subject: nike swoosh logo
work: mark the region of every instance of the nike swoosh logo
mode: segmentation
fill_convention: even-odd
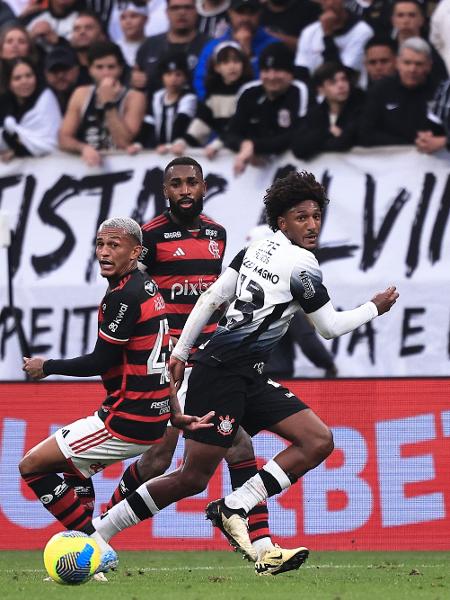
[[[282,555],[283,556],[281,552],[280,552],[278,556],[272,556],[271,558],[276,560],[278,559],[282,559]]]
[[[386,109],[390,111],[395,109],[398,108],[399,105],[397,104],[387,104],[386,107]]]

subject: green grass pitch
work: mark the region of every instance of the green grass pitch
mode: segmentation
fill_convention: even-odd
[[[299,570],[275,576],[256,576],[251,565],[232,552],[120,552],[120,568],[108,576],[108,583],[91,581],[84,585],[72,587],[44,581],[45,573],[42,561],[42,553],[37,551],[0,551],[0,600],[10,599],[33,600],[71,599],[84,600],[148,600],[253,600],[448,600],[450,596],[450,553],[438,552],[312,552],[308,561]]]

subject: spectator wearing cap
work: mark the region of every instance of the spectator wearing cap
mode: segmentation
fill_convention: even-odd
[[[194,75],[194,87],[196,92],[200,99],[205,99],[205,81],[209,59],[213,52],[216,45],[224,41],[233,40],[238,42],[251,61],[252,66],[255,78],[259,77],[259,72],[258,59],[263,49],[268,45],[278,40],[270,35],[260,26],[261,10],[261,5],[259,0],[231,0],[230,8],[228,12],[230,23],[229,27],[223,36],[215,40],[210,41],[204,48],[200,56]]]
[[[425,24],[425,17],[423,5],[415,0],[396,0],[392,7],[391,23],[392,27],[392,37],[396,40],[398,48],[405,41],[410,38],[417,37],[424,37],[422,34]],[[428,42],[431,50],[432,67],[431,76],[437,85],[444,79],[448,77],[447,69],[442,58],[432,44]]]
[[[141,5],[137,5],[132,2],[128,2],[120,7],[120,27],[123,35],[117,43],[120,47],[124,56],[125,60],[129,67],[134,67],[136,60],[136,55],[139,48],[145,40],[145,26],[148,19],[148,8],[146,4]]]
[[[130,2],[138,6],[147,6],[148,18],[145,27],[145,37],[155,36],[167,32],[169,28],[169,23],[167,15],[167,4],[166,0],[109,0],[113,5],[107,29],[110,39],[118,44],[123,38],[123,34],[120,27],[120,13],[123,5]],[[92,2],[97,2],[100,0],[86,0]]]
[[[97,42],[88,51],[89,73],[95,84],[76,88],[71,97],[59,134],[59,142],[61,150],[79,154],[89,166],[98,166],[101,162],[101,152],[114,149],[126,150],[131,146],[141,127],[145,111],[145,97],[141,92],[127,89],[121,82],[124,60],[120,48],[112,42]]]
[[[106,37],[103,30],[101,21],[96,14],[88,11],[82,11],[77,16],[73,24],[73,28],[70,40],[70,45],[75,51],[77,56],[77,60],[80,66],[80,85],[86,85],[92,83],[89,73],[88,56],[88,52],[91,46],[96,42],[105,41]]]
[[[366,103],[361,117],[359,135],[360,143],[365,146],[372,146],[414,144],[419,131],[428,130],[427,115],[428,102],[432,100],[436,87],[430,76],[431,66],[431,50],[426,41],[417,37],[408,39],[401,44],[397,59],[397,75],[393,77],[382,79],[374,85],[368,91]]]
[[[79,79],[80,71],[79,65],[74,50],[68,46],[56,47],[45,57],[45,76],[48,87],[53,91],[58,101],[62,114],[65,113],[70,97],[77,86],[80,85]]]
[[[293,141],[292,149],[296,157],[303,159],[309,159],[322,152],[340,152],[348,150],[357,143],[359,120],[364,103],[365,95],[362,90],[353,88],[348,71],[344,66],[338,63],[324,63],[315,71],[312,81],[319,95],[323,99],[320,104],[311,107],[306,116],[300,123]]]
[[[315,70],[324,62],[339,62],[359,74],[363,67],[363,56],[365,44],[373,34],[372,28],[365,22],[359,21],[348,12],[345,5],[345,0],[319,0],[322,12],[318,20],[305,28],[299,37],[295,62],[297,76],[307,81]]]
[[[224,41],[216,46],[210,60],[205,84],[206,90],[205,102],[199,101],[195,117],[189,126],[184,137],[176,140],[172,147],[172,152],[179,155],[184,154],[187,146],[196,147],[204,147],[204,153],[207,158],[212,159],[224,145],[222,138],[223,133],[227,130],[231,117],[235,114],[238,92],[243,85],[253,79],[253,74],[249,59],[237,42],[231,41]]]
[[[228,11],[230,7],[231,0],[196,0],[196,6],[199,17],[198,30],[212,38],[218,38],[224,35],[229,25]]]
[[[226,146],[237,153],[234,163],[234,170],[236,174],[242,173],[250,162],[258,162],[258,156],[282,153],[291,147],[294,133],[300,121],[306,114],[309,101],[308,90],[306,84],[294,80],[293,54],[283,43],[277,42],[266,47],[262,52],[259,59],[259,65],[262,79],[246,85],[239,97],[235,114],[230,122],[228,130],[223,137]]]
[[[299,1],[295,0],[266,0],[262,6],[261,25],[265,28],[267,32],[278,40],[286,44],[292,51],[296,50],[299,36],[302,30],[317,19],[320,13],[320,8],[316,1],[306,0]]]
[[[190,72],[185,55],[180,53],[170,53],[161,59],[159,69],[159,75],[164,85],[149,98],[147,112],[145,118],[145,125],[141,133],[139,140],[145,148],[156,148],[158,153],[164,154],[170,151],[175,140],[184,136],[189,125],[195,115],[197,107],[197,98],[190,88]]]
[[[138,50],[136,57],[136,65],[132,75],[132,83],[134,87],[152,92],[161,88],[161,81],[159,74],[158,64],[161,58],[169,53],[184,53],[187,58],[188,67],[192,73],[196,65],[201,51],[210,38],[206,34],[198,32],[197,27],[198,17],[195,0],[167,0],[167,13],[169,21],[169,30],[165,33],[147,38]]]

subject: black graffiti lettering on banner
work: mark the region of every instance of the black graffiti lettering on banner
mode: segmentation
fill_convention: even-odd
[[[70,331],[73,326],[71,317],[82,317],[82,332],[80,354],[86,354],[90,349],[95,341],[95,339],[91,340],[89,334],[91,329],[92,317],[97,315],[98,310],[98,306],[87,306],[85,307],[76,307],[72,309],[63,308],[62,328],[58,329],[59,341],[60,357],[65,358],[67,354],[67,343],[70,337]],[[78,320],[75,325],[79,331],[79,324]]]
[[[4,360],[6,355],[6,347],[8,340],[16,338],[20,348],[21,349],[29,350],[23,326],[23,312],[20,308],[8,306],[4,306],[0,314],[0,328],[1,332],[0,343],[0,356],[1,360]]]
[[[415,308],[406,308],[404,309],[402,325],[401,340],[400,356],[410,356],[416,354],[424,353],[425,348],[425,344],[406,345],[407,339],[413,336],[424,333],[424,327],[420,325],[413,326],[412,321],[416,316],[425,314],[425,308],[421,307]]]
[[[395,198],[388,210],[382,222],[377,235],[374,230],[376,195],[376,184],[374,178],[370,175],[366,175],[365,197],[364,210],[364,230],[363,251],[360,264],[360,268],[365,271],[374,266],[382,251],[384,245],[394,225],[397,218],[406,202],[410,199],[411,195],[406,189],[402,188]]]
[[[163,170],[158,167],[148,170],[146,170],[140,191],[138,195],[136,205],[131,215],[132,218],[141,224],[145,221],[147,211],[150,198],[154,196],[155,215],[161,214],[166,209],[166,201],[163,192]]]
[[[72,252],[75,244],[75,237],[69,223],[62,217],[58,215],[56,211],[64,202],[84,192],[95,191],[97,194],[100,189],[100,207],[97,221],[93,236],[95,236],[99,224],[108,217],[113,194],[114,187],[131,179],[133,174],[131,170],[122,172],[108,173],[84,177],[78,180],[70,176],[64,175],[49,189],[45,192],[38,209],[38,213],[42,222],[61,231],[64,237],[63,241],[57,249],[43,256],[33,255],[31,259],[33,267],[38,275],[45,275],[59,268],[68,258]],[[86,276],[86,280],[90,280],[92,265],[89,260]],[[84,207],[80,206],[80,211]]]
[[[369,322],[355,330],[344,337],[338,337],[333,339],[331,347],[331,352],[334,357],[338,356],[340,348],[346,343],[345,350],[348,356],[353,356],[357,346],[365,343],[367,347],[367,352],[369,360],[373,366],[376,362],[376,332],[373,327],[373,322]],[[342,310],[342,308],[337,308],[337,310]]]
[[[418,204],[414,221],[411,230],[410,240],[406,257],[406,263],[408,268],[406,274],[410,278],[417,267],[419,260],[420,243],[423,227],[430,203],[432,194],[436,183],[436,176],[430,173],[426,173],[420,199]]]
[[[376,333],[372,322],[368,322],[363,326],[350,333],[350,340],[347,347],[347,353],[351,356],[353,355],[357,346],[360,344],[366,343],[368,355],[371,364],[373,365],[376,363],[375,344],[375,337]]]
[[[35,307],[30,310],[29,317],[29,355],[36,355],[59,352],[59,356],[65,358],[68,344],[72,339],[80,340],[80,347],[71,350],[75,354],[85,354],[95,343],[96,328],[92,327],[92,336],[90,336],[92,320],[97,315],[98,306],[84,306],[60,309],[63,315],[60,319],[54,308],[46,306],[47,307]],[[5,360],[10,341],[25,335],[25,324],[28,319],[23,310],[15,308],[16,316],[15,319],[10,307],[4,307],[0,314],[0,359]]]
[[[417,323],[417,319],[422,315],[426,315],[426,309],[422,307],[417,307],[413,308],[404,308],[400,336],[400,340],[399,357],[405,357],[419,354],[423,354],[426,350],[426,344],[422,343],[410,344],[411,339],[415,336],[422,335],[422,340],[426,333],[426,329],[423,323]],[[357,345],[365,342],[367,346],[368,357],[371,364],[376,364],[376,332],[373,321],[371,321],[344,337],[335,338],[332,343],[331,350],[334,357],[338,356],[339,352],[348,339],[348,342],[345,347],[346,354],[350,356],[354,354]],[[447,336],[447,358],[450,358],[450,327]],[[395,335],[391,339],[397,339]]]
[[[442,194],[440,206],[438,210],[431,236],[429,247],[429,254],[432,265],[439,260],[441,256],[441,254],[443,239],[448,221],[450,212],[450,175],[447,179],[445,187]]]
[[[48,352],[52,348],[52,344],[44,343],[38,344],[36,343],[38,336],[51,332],[52,328],[48,322],[46,325],[40,323],[41,317],[45,317],[47,315],[52,315],[54,311],[49,306],[44,308],[31,308],[31,320],[30,351],[32,356],[44,354]]]
[[[11,275],[14,276],[20,265],[20,261],[26,226],[30,212],[33,197],[36,185],[36,178],[31,175],[25,176],[25,184],[18,213],[18,217],[17,222],[14,228],[12,226],[12,235],[10,253],[10,263]],[[24,178],[22,175],[17,175],[0,178],[0,209],[2,206],[3,192],[8,188],[18,186]]]
[[[374,266],[393,227],[404,205],[410,200],[412,193],[403,187],[395,198],[384,219],[377,234],[374,233],[375,181],[371,175],[366,175],[366,186],[364,216],[364,233],[363,254],[361,259],[360,268],[365,271]],[[413,222],[405,261],[407,267],[406,276],[410,278],[418,267],[422,234],[434,189],[436,184],[436,176],[432,173],[425,173],[422,189]],[[429,244],[429,254],[432,265],[440,259],[443,239],[449,216],[450,208],[450,177],[449,175],[440,202],[440,207],[436,216]]]

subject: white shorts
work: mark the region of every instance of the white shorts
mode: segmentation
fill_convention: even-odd
[[[177,397],[182,413],[184,413],[185,403],[188,385],[189,378],[192,371],[192,367],[186,367],[184,373],[183,380],[179,389],[177,393]],[[169,421],[167,426],[171,426],[171,422]]]
[[[95,414],[78,420],[56,431],[54,435],[60,450],[68,461],[83,477],[88,478],[102,470],[107,466],[126,459],[138,456],[152,446],[127,442],[112,435],[106,428],[103,421]]]

